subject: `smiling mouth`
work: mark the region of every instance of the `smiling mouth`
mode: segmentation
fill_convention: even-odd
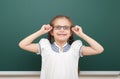
[[[68,34],[57,34],[61,36],[66,36]]]

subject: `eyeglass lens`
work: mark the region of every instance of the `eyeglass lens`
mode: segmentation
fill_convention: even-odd
[[[54,28],[55,30],[59,30],[63,28],[65,30],[69,30],[70,28],[70,26],[55,26]]]

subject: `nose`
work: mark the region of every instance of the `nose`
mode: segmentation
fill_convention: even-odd
[[[64,30],[64,27],[63,27],[59,30]]]

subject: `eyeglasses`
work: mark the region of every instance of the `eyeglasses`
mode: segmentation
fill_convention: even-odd
[[[57,30],[61,30],[63,28],[65,30],[70,30],[71,27],[69,26],[54,26],[54,29]]]

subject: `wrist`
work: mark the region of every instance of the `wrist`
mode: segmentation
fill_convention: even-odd
[[[40,30],[39,30],[35,32],[35,35],[39,36],[43,35],[43,32]]]
[[[44,34],[44,31],[40,30],[36,31],[41,35]]]
[[[80,32],[79,37],[83,38],[86,34],[85,33],[81,33]]]

